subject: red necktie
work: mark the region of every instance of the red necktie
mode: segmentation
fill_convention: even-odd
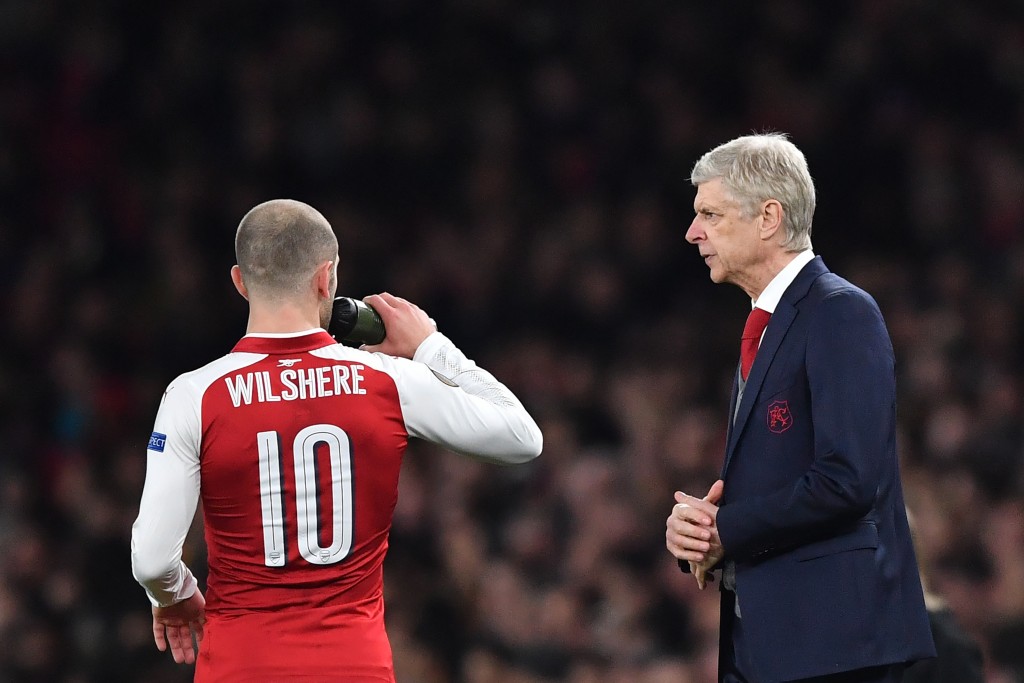
[[[768,311],[754,307],[748,317],[742,334],[741,345],[741,378],[746,381],[758,349],[762,334],[772,315]]]

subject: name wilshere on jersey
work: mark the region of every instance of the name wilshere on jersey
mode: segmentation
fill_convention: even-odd
[[[344,364],[305,369],[289,368],[283,369],[278,375],[276,383],[271,380],[271,371],[248,372],[224,379],[234,407],[251,404],[254,400],[260,403],[328,397],[344,394],[355,395],[366,395],[366,390],[360,385],[363,381],[362,371],[364,366],[360,364]]]

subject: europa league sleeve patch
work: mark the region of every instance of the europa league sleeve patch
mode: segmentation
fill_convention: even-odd
[[[458,387],[459,385],[454,382],[450,379],[444,376],[435,370],[434,371],[431,367],[431,371],[438,380],[447,385],[453,387]]]
[[[788,405],[788,401],[782,400],[778,400],[770,403],[767,410],[767,421],[768,427],[771,432],[779,434],[784,432],[792,426],[793,422],[793,418]]]
[[[165,448],[167,436],[164,434],[154,431],[150,436],[147,448],[149,450],[162,453]]]

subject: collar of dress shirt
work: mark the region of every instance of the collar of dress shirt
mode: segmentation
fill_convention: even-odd
[[[760,308],[770,313],[774,312],[783,294],[805,265],[815,258],[812,250],[808,249],[800,252],[771,280],[757,299],[752,301],[752,307]]]

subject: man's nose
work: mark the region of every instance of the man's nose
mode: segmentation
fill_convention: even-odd
[[[700,227],[696,218],[691,223],[685,234],[686,241],[692,244],[695,244],[704,237],[704,232]]]

